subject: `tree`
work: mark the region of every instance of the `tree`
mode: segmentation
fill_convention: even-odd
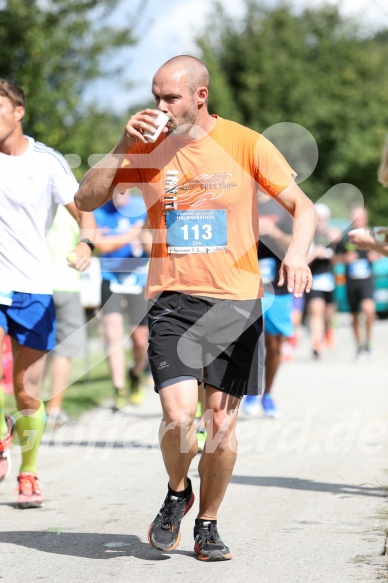
[[[354,20],[342,17],[336,7],[328,6],[296,13],[286,3],[272,9],[263,9],[259,1],[247,0],[245,15],[240,21],[232,20],[216,3],[218,32],[207,30],[198,40],[201,56],[209,67],[212,83],[209,104],[210,109],[261,132],[278,122],[291,122],[299,124],[309,130],[317,142],[319,150],[319,161],[312,177],[301,186],[315,201],[338,182],[348,182],[358,187],[366,200],[372,219],[381,224],[381,213],[388,217],[388,197],[377,181],[376,176],[385,136],[388,131],[388,110],[386,103],[388,92],[388,30],[368,37]]]
[[[137,21],[147,2],[140,2],[137,12],[119,25],[113,21],[112,15],[122,0],[0,0],[0,44],[7,49],[0,51],[0,77],[11,79],[24,89],[27,99],[27,112],[24,122],[25,132],[65,153],[76,153],[82,157],[82,170],[87,169],[87,155],[107,150],[113,143],[113,135],[117,136],[117,129],[121,121],[92,104],[86,107],[83,98],[84,92],[90,82],[104,75],[118,75],[119,67],[112,71],[103,63],[119,49],[136,43],[132,26]]]

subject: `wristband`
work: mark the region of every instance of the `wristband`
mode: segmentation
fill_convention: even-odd
[[[80,243],[82,242],[86,244],[87,244],[91,251],[92,252],[94,251],[95,247],[95,246],[90,239],[86,238],[84,238],[79,241]]]

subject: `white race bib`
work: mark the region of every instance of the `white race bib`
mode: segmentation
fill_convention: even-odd
[[[227,235],[227,211],[223,209],[215,210],[188,210],[184,211],[176,210],[171,210],[166,212],[167,237],[168,253],[184,254],[193,253],[210,253],[226,249],[228,240]]]
[[[259,260],[259,265],[260,271],[262,278],[264,284],[268,283],[272,283],[276,278],[276,260],[272,256],[267,258],[263,258]]]
[[[113,293],[134,294],[141,294],[146,284],[148,269],[148,263],[142,266],[141,266],[129,273],[119,272],[121,273],[114,273],[114,278],[110,282],[110,288]]]
[[[329,292],[334,291],[335,287],[335,279],[333,273],[320,273],[322,274],[317,274],[313,276],[313,280],[312,289],[318,291]]]
[[[350,279],[365,279],[369,278],[372,274],[371,267],[369,262],[366,258],[362,258],[355,261],[348,266],[348,274]]]

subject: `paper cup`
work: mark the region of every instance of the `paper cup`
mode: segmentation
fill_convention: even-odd
[[[166,125],[170,119],[168,115],[163,112],[158,112],[158,116],[154,119],[158,125],[159,126],[155,129],[155,133],[150,132],[148,131],[144,131],[143,135],[148,142],[153,143],[157,140],[161,133],[163,129]]]

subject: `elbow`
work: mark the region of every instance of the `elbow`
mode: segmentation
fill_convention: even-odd
[[[80,211],[86,210],[83,207],[82,202],[82,198],[80,195],[79,191],[78,190],[74,197],[74,201],[76,208]]]
[[[80,190],[78,190],[74,197],[74,201],[76,208],[80,211],[92,212],[96,208],[92,201],[83,195],[81,188]]]

